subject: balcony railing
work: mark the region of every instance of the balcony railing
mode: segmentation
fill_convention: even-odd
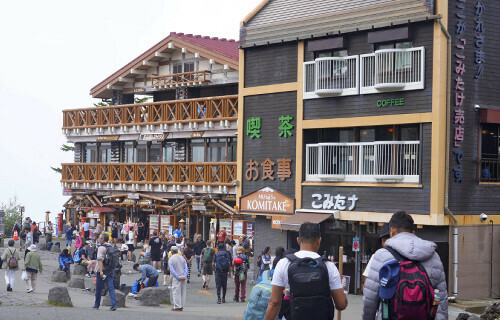
[[[189,85],[197,84],[201,84],[206,82],[210,82],[210,71],[206,70],[201,71],[197,71],[181,73],[167,75],[153,76],[151,82],[152,80],[152,87],[158,88],[163,87],[165,88],[170,87]]]
[[[310,98],[330,96],[355,95],[359,93],[359,56],[349,56],[347,57],[333,57],[319,58],[314,61],[304,63],[304,98]]]
[[[497,159],[486,159],[482,158],[484,159],[479,159],[480,167],[480,181],[483,182],[500,182],[500,159],[496,158]]]
[[[236,179],[236,162],[217,163],[80,163],[62,164],[62,178],[61,182],[68,183],[88,183],[138,185],[175,185],[214,186],[233,186]]]
[[[399,49],[387,49],[375,51],[375,53],[361,55],[360,78],[361,82],[360,89],[361,94],[375,93],[383,91],[410,90],[424,89],[425,57],[425,47],[417,47],[419,48]]]
[[[413,183],[419,183],[420,141],[399,141],[385,142],[353,143],[323,143],[306,145],[306,181],[340,181],[363,182],[375,182],[379,181]]]
[[[81,109],[63,110],[63,129],[107,128],[111,127],[115,128],[122,127],[197,122],[219,121],[226,120],[237,120],[238,102],[238,96],[228,96],[194,99],[158,102],[129,105],[122,105]]]

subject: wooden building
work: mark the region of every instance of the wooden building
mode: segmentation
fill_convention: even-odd
[[[74,215],[99,216],[106,225],[112,216],[123,222],[143,220],[151,230],[175,228],[183,218],[187,235],[202,233],[207,240],[214,218],[232,218],[235,213],[237,126],[238,104],[238,41],[181,33],[173,33],[89,90],[93,98],[100,98],[104,103],[88,108],[63,110],[63,131],[69,143],[74,143],[74,163],[62,164],[62,184],[72,196],[65,205]],[[151,98],[146,103],[139,103],[135,100],[138,96]]]
[[[499,83],[500,60],[495,57],[500,45],[494,38],[497,27],[494,17],[500,13],[500,5],[493,1],[435,0],[323,1],[265,0],[240,23],[240,38],[238,180],[237,196],[241,213],[255,217],[256,235],[255,252],[260,253],[265,246],[295,247],[298,227],[305,221],[321,223],[323,235],[322,250],[338,259],[338,247],[343,246],[346,255],[344,269],[352,277],[351,292],[359,292],[362,285],[360,276],[370,255],[376,251],[379,228],[398,210],[405,210],[412,214],[417,226],[416,233],[423,238],[436,242],[448,277],[449,295],[461,299],[496,297],[500,294],[500,208],[500,124]]]

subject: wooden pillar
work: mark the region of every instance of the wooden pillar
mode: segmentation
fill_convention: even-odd
[[[174,212],[174,224],[173,226],[174,232],[177,225],[177,212]]]
[[[196,234],[197,234],[201,233],[199,231],[199,213],[197,213],[196,216]]]

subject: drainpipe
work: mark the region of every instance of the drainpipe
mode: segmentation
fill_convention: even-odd
[[[447,67],[446,90],[446,133],[445,156],[445,173],[446,177],[445,182],[445,214],[451,218],[453,222],[453,240],[454,244],[453,261],[453,275],[454,281],[453,292],[453,296],[449,296],[448,300],[455,301],[458,294],[458,234],[457,221],[453,214],[448,208],[449,186],[450,139],[450,99],[451,91],[450,87],[451,71],[451,37],[445,26],[443,25],[440,17],[438,21],[442,31],[447,39]]]

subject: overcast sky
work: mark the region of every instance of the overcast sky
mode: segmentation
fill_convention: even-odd
[[[72,154],[58,150],[65,140],[61,132],[62,122],[62,110],[77,107],[91,107],[95,101],[88,94],[92,87],[165,37],[172,31],[238,39],[240,22],[261,0],[135,0],[91,0],[83,1],[29,0],[24,1],[1,1],[0,38],[0,202],[4,203],[15,196],[26,209],[26,216],[31,216],[37,221],[44,219],[46,210],[51,210],[51,221],[68,198],[63,196],[59,174],[52,171],[50,167],[73,161]]]

